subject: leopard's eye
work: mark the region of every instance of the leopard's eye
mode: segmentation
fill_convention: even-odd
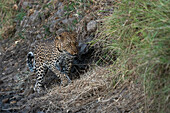
[[[57,50],[60,52],[62,52],[62,50],[60,50],[57,46]]]

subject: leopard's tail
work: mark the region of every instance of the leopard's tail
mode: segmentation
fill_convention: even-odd
[[[34,72],[35,70],[35,60],[33,52],[29,52],[27,55],[27,64],[31,72]]]

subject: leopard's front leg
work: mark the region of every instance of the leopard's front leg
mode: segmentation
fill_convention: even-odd
[[[70,75],[73,62],[73,58],[75,57],[68,58],[70,57],[66,58],[66,64],[65,68],[64,72],[65,70],[65,75],[67,78],[70,83],[71,81],[69,77],[69,75]]]
[[[55,61],[55,62],[54,61],[52,67],[50,68],[60,78],[62,86],[65,86],[68,85],[71,82],[70,78],[67,75],[65,72],[62,72],[63,69],[62,69],[63,67],[61,66],[60,68],[62,68],[59,71],[58,68],[56,67],[56,65],[60,65],[60,64],[58,64],[59,62],[57,62]],[[57,64],[56,64],[57,63]]]

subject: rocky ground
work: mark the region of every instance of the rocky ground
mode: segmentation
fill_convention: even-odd
[[[63,113],[69,112],[70,113],[84,113],[88,112],[92,113],[96,112],[100,113],[101,112],[107,113],[111,112],[115,113],[126,112],[144,112],[144,93],[140,85],[128,80],[121,84],[117,84],[113,86],[113,76],[109,70],[110,66],[106,65],[98,66],[91,61],[90,63],[89,60],[94,58],[95,49],[99,50],[96,44],[92,49],[87,48],[87,43],[97,36],[96,31],[101,24],[104,17],[113,13],[114,11],[116,1],[110,0],[82,1],[73,1],[55,0],[53,1],[47,0],[35,2],[34,0],[21,0],[17,5],[18,10],[23,11],[24,16],[17,15],[14,25],[9,26],[3,35],[3,39],[0,43],[0,112],[4,113],[19,112],[28,113],[26,112],[35,113],[45,113],[47,112],[52,113],[56,112]],[[77,64],[86,64],[86,67],[75,66],[75,68],[79,70],[78,72],[73,71],[72,75],[69,76],[72,80],[72,83],[65,87],[59,86],[59,79],[54,76],[52,72],[48,71],[49,79],[47,76],[49,87],[46,93],[42,94],[38,94],[33,91],[33,86],[35,83],[35,75],[29,71],[26,65],[26,56],[28,52],[32,50],[35,45],[40,41],[55,37],[57,33],[58,33],[64,30],[70,31],[76,31],[82,58],[86,60],[77,62]]]

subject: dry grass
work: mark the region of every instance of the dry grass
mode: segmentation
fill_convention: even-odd
[[[67,112],[98,112],[102,112],[106,113],[111,112],[121,112],[126,111],[130,112],[131,111],[138,112],[143,111],[143,107],[142,107],[144,100],[144,95],[143,91],[139,86],[141,85],[135,86],[134,82],[125,81],[120,85],[113,87],[112,84],[113,76],[108,75],[112,73],[108,70],[108,68],[97,67],[97,68],[89,72],[84,75],[82,75],[80,79],[74,81],[69,85],[65,87],[55,87],[48,92],[49,93],[43,96],[29,100],[28,101],[27,105],[28,104],[31,109],[32,107],[32,112],[42,111],[45,112],[49,112],[47,111],[54,112],[60,111]]]

